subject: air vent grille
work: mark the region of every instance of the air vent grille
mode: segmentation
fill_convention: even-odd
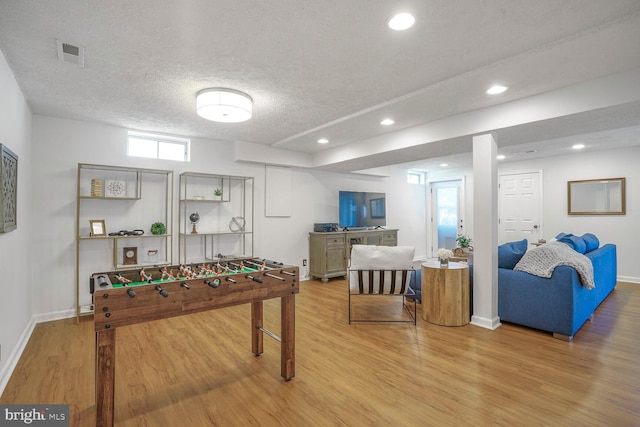
[[[59,61],[74,64],[81,68],[84,68],[84,54],[85,50],[84,47],[75,45],[61,41],[62,40],[57,40],[57,53]]]

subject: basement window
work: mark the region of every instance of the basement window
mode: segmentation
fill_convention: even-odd
[[[190,140],[182,138],[128,131],[128,136],[127,155],[134,157],[154,158],[164,160],[170,160],[186,162],[190,160],[189,148],[190,150]]]
[[[410,184],[420,184],[424,185],[426,180],[426,175],[424,172],[418,171],[408,171],[407,176],[407,182]]]

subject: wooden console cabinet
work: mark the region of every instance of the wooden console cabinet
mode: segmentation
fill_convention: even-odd
[[[317,278],[326,283],[329,278],[346,276],[351,247],[355,244],[397,246],[397,229],[388,229],[386,230],[366,230],[331,232],[313,232],[309,233],[309,246],[310,268],[309,274],[311,278]]]

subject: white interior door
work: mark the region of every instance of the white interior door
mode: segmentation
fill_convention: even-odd
[[[536,242],[542,237],[541,221],[540,221],[542,209],[541,202],[541,180],[539,171],[530,173],[503,175],[499,176],[499,244],[526,239],[530,242]]]

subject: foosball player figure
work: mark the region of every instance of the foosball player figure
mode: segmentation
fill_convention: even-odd
[[[195,278],[195,272],[192,271],[190,267],[191,266],[185,266],[184,264],[180,266],[180,274],[183,278],[192,279],[190,278]]]
[[[173,274],[173,271],[168,271],[166,267],[165,266],[162,270],[162,275],[161,280],[176,280],[176,279]]]
[[[179,268],[179,274],[181,277],[185,277],[187,272],[187,269],[185,265],[183,264],[181,264]]]
[[[143,267],[140,271],[140,277],[141,281],[145,282],[152,283],[153,280],[152,277],[147,274],[144,270],[144,268]]]
[[[201,264],[200,269],[200,275],[202,276],[206,276],[210,275],[210,270],[205,264]]]
[[[125,286],[129,283],[133,282],[132,281],[132,280],[126,278],[119,273],[117,273],[116,276],[119,282]]]

